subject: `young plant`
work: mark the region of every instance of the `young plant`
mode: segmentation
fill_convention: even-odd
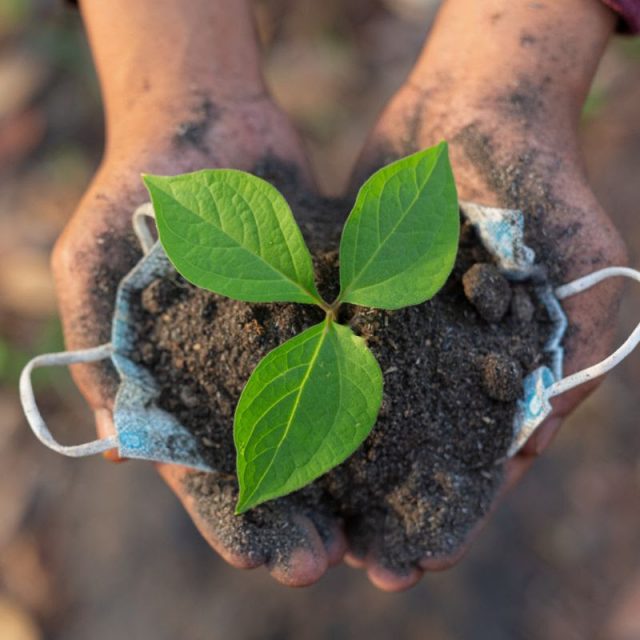
[[[322,299],[315,285],[311,256],[286,200],[272,185],[250,174],[230,169],[205,170],[173,177],[143,176],[154,206],[161,243],[177,271],[191,283],[221,295],[248,302],[294,302],[317,305],[327,313],[325,319],[271,351],[256,367],[242,393],[235,412],[234,431],[240,492],[236,510],[239,514],[261,503],[298,490],[343,461],[356,450],[370,432],[376,420],[382,399],[382,375],[379,365],[362,338],[336,320],[338,308],[345,303],[390,310],[418,304],[431,298],[444,284],[454,264],[458,244],[459,218],[456,189],[445,142],[383,167],[364,183],[343,229],[340,245],[340,294],[331,304]]]

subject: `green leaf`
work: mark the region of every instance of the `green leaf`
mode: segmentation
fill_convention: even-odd
[[[237,453],[237,469],[240,491],[236,512],[241,513],[260,503],[287,494],[304,486],[346,459],[365,439],[375,422],[382,399],[382,376],[378,363],[362,338],[358,337],[347,327],[328,320],[314,326],[270,352],[259,364],[251,376],[240,398],[235,415],[234,436]]]
[[[283,196],[269,183],[248,173],[227,169],[214,169],[168,177],[146,175],[142,178],[149,191],[155,211],[160,240],[169,258],[180,274],[195,285],[234,299],[253,302],[295,302],[320,304],[321,300],[314,283],[312,260],[301,233]]]
[[[344,227],[340,247],[340,301],[382,309],[395,309],[420,303],[432,297],[443,285],[452,269],[457,251],[459,228],[459,215],[455,183],[448,157],[447,144],[443,142],[437,146],[406,157],[383,168],[371,176],[360,189],[353,209]]]

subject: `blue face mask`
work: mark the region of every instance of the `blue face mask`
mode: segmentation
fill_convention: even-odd
[[[117,449],[120,457],[178,464],[207,471],[213,470],[202,458],[195,437],[171,415],[158,407],[157,401],[160,389],[148,371],[131,360],[130,355],[137,339],[136,328],[131,321],[131,307],[133,298],[153,281],[174,271],[160,244],[153,239],[145,218],[154,216],[152,206],[148,202],[134,213],[133,225],[145,256],[121,282],[117,294],[110,343],[91,349],[38,356],[27,364],[20,378],[20,396],[25,415],[36,436],[48,447],[67,456],[80,457]],[[31,373],[34,368],[100,361],[110,357],[120,376],[120,385],[116,396],[113,414],[116,431],[114,436],[74,446],[60,445],[51,435],[37,407],[31,382]],[[617,276],[629,277],[640,282],[640,272],[622,267],[610,267],[554,289],[548,283],[535,288],[540,301],[546,308],[552,323],[551,334],[544,348],[548,364],[533,371],[523,380],[523,392],[514,418],[512,443],[508,453],[509,458],[516,454],[551,412],[551,398],[607,372],[631,352],[640,341],[640,324],[616,352],[600,363],[565,378],[562,371],[563,357],[562,340],[567,327],[567,319],[559,301],[583,291],[607,278]],[[497,266],[511,280],[525,280],[536,276],[535,254],[524,242],[524,218],[520,211],[493,208],[467,202],[460,202],[462,213],[475,228],[484,246],[494,258]]]

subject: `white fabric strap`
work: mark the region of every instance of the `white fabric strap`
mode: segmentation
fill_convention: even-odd
[[[147,255],[155,243],[155,241],[149,229],[146,218],[150,218],[155,220],[155,213],[151,202],[147,202],[137,208],[134,213],[132,219],[132,223],[133,229],[139,241],[144,255]]]
[[[82,350],[40,355],[32,359],[25,367],[20,375],[19,390],[21,402],[28,422],[32,430],[38,439],[49,448],[61,454],[72,457],[81,457],[104,452],[118,447],[118,440],[116,435],[82,444],[70,446],[62,445],[56,441],[50,432],[40,413],[36,403],[31,377],[32,371],[37,368],[53,366],[66,366],[72,364],[93,362],[109,358],[112,352],[111,344],[105,344],[98,347]]]
[[[549,398],[556,396],[584,383],[603,375],[616,366],[633,351],[640,341],[640,324],[638,324],[626,341],[611,355],[598,363],[560,380],[549,387],[545,395]],[[584,291],[605,280],[612,277],[627,277],[640,283],[640,271],[624,267],[609,267],[594,272],[555,289],[555,294],[558,299],[562,300]]]
[[[94,362],[111,357],[113,347],[109,343],[89,349],[40,355],[29,361],[21,373],[19,387],[20,399],[28,422],[32,430],[38,439],[49,448],[61,454],[72,457],[81,457],[101,453],[118,447],[118,439],[116,435],[78,445],[69,446],[58,443],[49,430],[37,406],[31,378],[33,369],[52,366],[67,366],[73,364]],[[133,215],[133,228],[145,255],[150,251],[154,244],[155,240],[148,226],[146,218],[156,218],[151,202],[147,202],[137,208]]]

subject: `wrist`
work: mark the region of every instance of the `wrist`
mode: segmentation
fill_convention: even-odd
[[[108,133],[103,165],[109,175],[123,172],[135,176],[137,184],[141,172],[154,173],[164,175],[189,172],[204,168],[229,167],[252,172],[258,164],[270,158],[298,168],[300,179],[312,184],[303,148],[287,117],[266,93],[241,101],[210,101],[207,95],[197,91],[184,108],[153,109],[121,115],[119,119],[106,121]]]
[[[210,91],[198,84],[198,89],[192,88],[183,90],[177,86],[173,90],[148,92],[140,96],[129,109],[118,105],[105,109],[106,156],[125,159],[129,156],[136,158],[142,155],[166,155],[173,150],[202,151],[206,149],[205,141],[222,112],[223,108],[219,101],[214,101]]]

